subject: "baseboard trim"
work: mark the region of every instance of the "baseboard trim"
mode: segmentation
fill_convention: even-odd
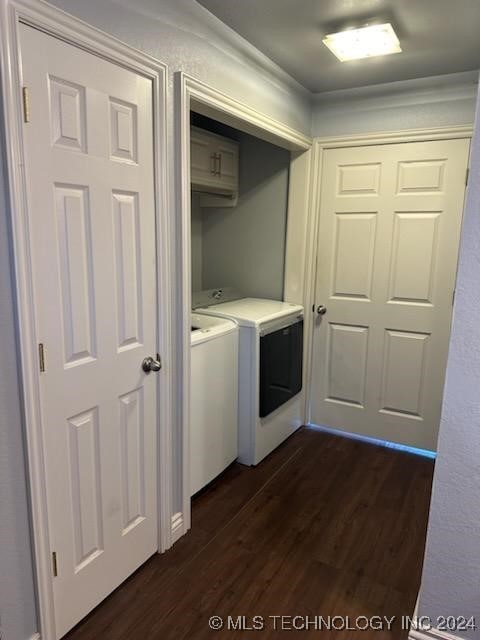
[[[412,628],[409,633],[408,638],[410,640],[465,640],[461,638],[461,637],[451,633],[434,628],[427,629],[421,630],[423,629]]]
[[[432,459],[436,459],[437,453],[434,451],[423,449],[416,447],[393,442],[377,438],[355,433],[349,432],[342,429],[338,429],[315,424],[316,423],[309,422],[307,426],[312,429],[337,436],[355,440],[396,450],[404,451]]]
[[[174,544],[184,533],[183,528],[184,530],[183,514],[180,512],[178,512],[172,516],[172,536],[171,534],[172,544]]]
[[[412,626],[409,631],[408,640],[465,640],[462,638],[454,634],[435,628],[422,628],[422,623],[428,622],[428,618],[423,618],[418,616],[418,606],[419,596],[417,596],[413,617]]]

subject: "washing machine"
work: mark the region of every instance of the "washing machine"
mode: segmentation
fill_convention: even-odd
[[[191,321],[191,374],[190,397],[190,486],[192,496],[211,481],[236,459],[238,454],[238,362],[239,328],[235,321],[192,313]]]
[[[234,320],[239,326],[238,445],[238,461],[246,465],[256,465],[303,424],[302,376],[303,364],[303,306],[275,300],[242,297],[240,293],[232,289],[215,289],[197,293],[193,297],[195,312],[200,315],[207,315]]]

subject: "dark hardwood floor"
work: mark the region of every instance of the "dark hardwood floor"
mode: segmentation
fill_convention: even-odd
[[[280,637],[329,638],[406,638],[407,632],[401,629],[400,615],[412,615],[420,581],[433,468],[432,460],[303,428],[254,469],[235,464],[193,501],[192,530],[164,555],[153,557],[69,634],[67,640],[171,640],[238,637],[254,633],[265,639]],[[348,626],[353,627],[358,616],[397,616],[392,630],[315,630],[313,616],[349,616]],[[245,623],[253,627],[252,616],[264,616],[264,630],[209,630],[208,619],[212,616],[246,616]],[[288,618],[280,631],[281,621],[268,616],[300,616],[311,625],[308,630],[288,631]],[[337,629],[348,622],[329,620]],[[302,618],[294,622],[301,627]]]

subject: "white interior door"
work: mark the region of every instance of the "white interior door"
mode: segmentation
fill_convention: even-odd
[[[417,447],[434,450],[436,446],[448,347],[469,146],[469,140],[449,140],[326,150],[322,177],[316,284],[316,305],[326,306],[326,315],[318,315],[315,320],[311,404],[311,423]]]
[[[23,82],[30,94],[30,121],[24,125],[29,217],[34,286],[34,311],[38,341],[44,345],[45,371],[39,374],[45,456],[49,530],[52,554],[56,557],[56,572],[52,569],[57,638],[63,635],[157,550],[156,407],[158,376],[142,371],[142,359],[156,354],[156,269],[152,103],[152,81],[22,24],[21,37]]]

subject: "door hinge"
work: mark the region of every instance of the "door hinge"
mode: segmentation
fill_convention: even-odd
[[[466,170],[466,176],[465,183],[466,187],[468,185],[470,169],[468,167]]]
[[[455,297],[456,289],[454,289],[452,295],[452,306],[454,306]]]
[[[45,352],[44,345],[43,343],[39,343],[38,347],[39,355],[39,364],[40,372],[45,372]]]
[[[53,576],[56,577],[58,576],[57,555],[57,553],[56,552],[52,552],[52,564]]]
[[[22,98],[23,106],[24,122],[29,124],[30,120],[30,105],[29,90],[26,86],[22,88]]]

